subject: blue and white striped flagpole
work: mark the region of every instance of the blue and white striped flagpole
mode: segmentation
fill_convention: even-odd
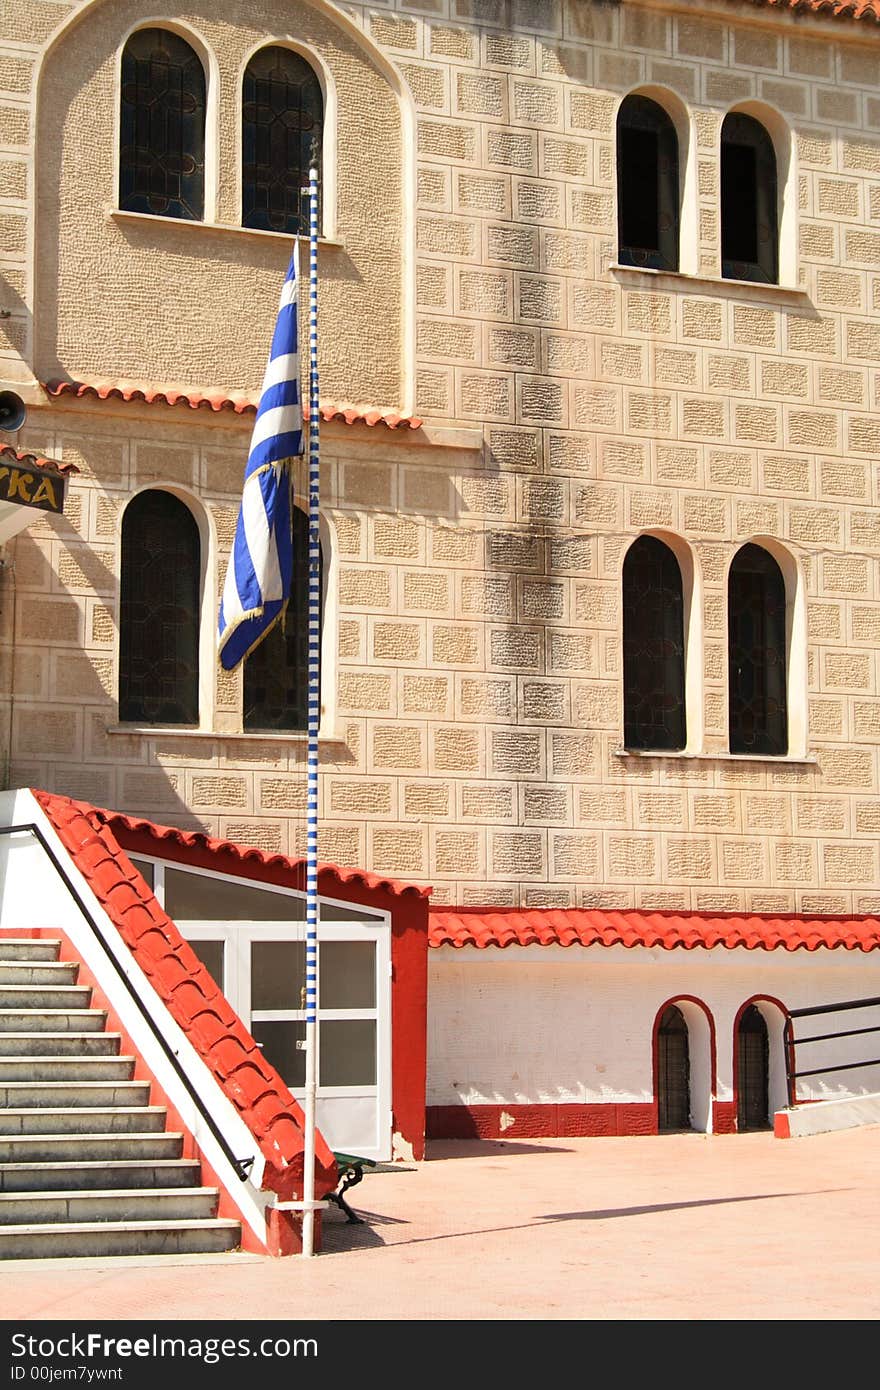
[[[306,1058],[303,1239],[302,1254],[311,1257],[314,1249],[314,1197],[317,1067],[318,903],[317,852],[318,830],[318,733],[320,714],[320,577],[319,401],[317,345],[317,302],[318,172],[315,164],[309,168],[309,466],[308,691],[307,849],[306,864]]]

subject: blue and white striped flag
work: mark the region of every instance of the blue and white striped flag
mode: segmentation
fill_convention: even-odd
[[[295,244],[283,289],[245,471],[242,500],[221,601],[218,628],[218,655],[224,669],[233,670],[258,644],[283,615],[289,598],[293,565],[290,462],[303,452],[302,412],[299,373],[298,334],[298,244]]]

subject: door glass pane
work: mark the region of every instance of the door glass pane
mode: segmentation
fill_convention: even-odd
[[[376,1020],[327,1020],[320,1023],[320,1085],[325,1086],[376,1085]]]
[[[224,989],[224,949],[222,941],[208,940],[192,940],[188,942],[197,957],[207,968],[212,978],[222,992]]]
[[[376,1003],[375,976],[375,943],[371,941],[363,942],[340,941],[321,943],[319,958],[319,974],[320,1008],[325,1009],[348,1008],[374,1008]]]
[[[149,861],[143,860],[133,856],[129,856],[132,864],[137,870],[150,888],[152,889],[154,885],[154,864]]]
[[[189,873],[167,867],[165,873],[165,907],[170,916],[177,921],[219,921],[234,920],[257,921],[302,921],[305,917],[305,900],[264,890],[228,877],[214,878]]]
[[[320,919],[321,923],[338,922],[380,923],[384,920],[381,914],[371,912],[359,907],[355,908],[347,908],[336,903],[323,901],[320,904]]]
[[[299,1010],[304,1007],[301,992],[305,984],[305,946],[304,942],[276,941],[265,942],[253,941],[251,945],[251,1011],[274,1009]]]
[[[305,1023],[292,1021],[272,1021],[268,1022],[254,1021],[251,1027],[251,1033],[255,1041],[262,1044],[263,1055],[276,1069],[287,1086],[296,1089],[305,1086],[305,1065],[306,1053],[296,1048],[297,1041],[305,1037]]]

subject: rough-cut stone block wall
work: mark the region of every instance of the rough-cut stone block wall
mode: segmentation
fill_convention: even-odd
[[[880,44],[873,26],[732,4],[665,13],[659,4],[460,0],[347,7],[374,57],[303,0],[295,12],[355,98],[338,148],[339,246],[322,248],[321,329],[325,392],[386,404],[411,376],[424,431],[332,425],[322,432],[322,498],[332,550],[333,661],[323,690],[321,856],[434,885],[434,901],[842,912],[880,911],[876,844],[880,710],[878,557],[880,325]],[[243,733],[240,676],[206,669],[203,729],[182,734],[115,729],[118,530],[126,499],[149,482],[177,487],[205,512],[208,596],[218,591],[233,533],[249,423],[180,407],[66,402],[34,407],[18,443],[78,465],[63,520],[40,519],[8,551],[16,566],[0,572],[0,651],[13,755],[10,777],[281,850],[304,848],[304,741]],[[95,227],[132,270],[147,253],[98,200],[90,141],[109,160],[111,31],[95,51],[69,31],[64,71],[38,110],[31,89],[40,47],[75,6],[30,0],[5,17],[0,40],[0,309],[0,364],[10,382],[47,363],[104,376],[146,374],[237,387],[258,383],[266,335],[226,321],[231,304],[270,324],[286,252],[235,233],[168,228],[155,232],[190,239],[198,275],[162,261],[169,318],[142,328],[99,281],[85,284],[72,252]],[[620,569],[629,543],[645,529],[675,537],[696,573],[693,727],[702,730],[688,756],[622,757]],[[789,759],[731,758],[727,752],[727,570],[738,546],[756,537],[781,547],[804,597],[803,745]],[[616,266],[615,115],[620,98],[647,85],[690,120],[683,244],[689,273],[653,275]],[[725,110],[742,101],[788,128],[791,149],[780,288],[720,280],[718,139]],[[225,70],[264,35],[232,0],[223,0],[209,27]],[[45,185],[35,213],[26,174],[37,138],[43,179],[62,171],[60,204]],[[379,76],[383,59],[394,66],[415,114],[409,147],[391,80]],[[234,221],[234,160],[222,169],[217,207]],[[399,190],[416,189],[410,259]],[[232,264],[241,283],[233,296],[210,279]],[[100,13],[130,22],[131,6],[108,5]],[[39,260],[32,285],[27,247],[32,230]],[[411,348],[405,332],[407,295],[415,306]],[[374,176],[380,152],[395,179]]]

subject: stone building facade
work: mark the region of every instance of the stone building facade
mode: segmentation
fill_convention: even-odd
[[[880,423],[880,6],[748,0],[390,0],[340,7],[323,0],[270,0],[255,13],[240,0],[142,7],[118,0],[19,0],[0,31],[0,387],[20,393],[29,411],[16,448],[76,466],[62,518],[39,517],[4,550],[0,597],[6,785],[39,787],[292,855],[305,849],[305,736],[243,728],[241,673],[223,674],[214,653],[217,600],[233,535],[249,434],[291,238],[241,227],[239,94],[242,68],[260,44],[292,45],[318,72],[325,100],[322,242],[320,246],[321,501],[325,568],[319,857],[432,886],[434,903],[848,914],[880,912],[877,831],[880,826]],[[202,543],[199,726],[153,727],[119,721],[119,552],[124,508],[147,487],[173,492],[194,514]],[[190,221],[118,210],[119,58],[129,34],[145,21],[186,37],[207,72],[204,217]],[[678,558],[685,588],[686,746],[665,752],[624,747],[621,569],[638,536],[660,538]],[[728,574],[735,555],[750,542],[772,555],[785,581],[788,745],[781,755],[730,753],[728,729]],[[662,106],[678,135],[680,258],[676,271],[626,264],[620,256],[616,130],[622,101],[636,93]],[[774,146],[778,184],[778,273],[775,284],[726,277],[722,263],[720,139],[729,112],[761,122]]]

